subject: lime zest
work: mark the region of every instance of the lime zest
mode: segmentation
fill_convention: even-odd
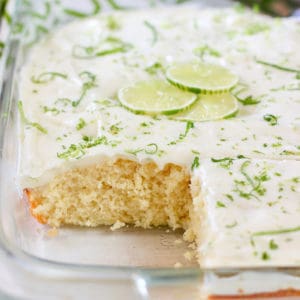
[[[283,71],[290,72],[298,74],[300,74],[300,69],[294,69],[283,66],[276,64],[261,60],[258,59],[254,60],[259,64],[261,64],[267,66]]]
[[[145,26],[150,29],[150,30],[152,34],[152,45],[153,47],[156,43],[158,39],[158,32],[156,28],[153,24],[146,20],[145,19],[144,24]]]
[[[91,13],[86,13],[79,11],[67,8],[64,9],[64,13],[65,13],[74,17],[80,18],[84,18],[90,16],[92,16],[98,14],[101,10],[101,6],[98,0],[91,0],[92,3],[94,7]]]
[[[48,132],[47,130],[38,123],[36,122],[32,122],[28,120],[25,114],[22,101],[18,101],[18,108],[21,120],[24,124],[35,128],[44,134],[47,134]]]
[[[96,75],[88,71],[84,71],[79,74],[80,77],[83,81],[83,85],[82,85],[80,97],[75,101],[72,101],[72,105],[73,107],[77,107],[85,96],[88,90],[89,90],[97,86],[95,82],[96,82]]]
[[[47,83],[50,81],[54,80],[57,77],[64,79],[67,79],[68,77],[67,75],[62,73],[56,72],[44,72],[35,77],[36,76],[32,76],[31,78],[31,81],[36,84],[40,84]]]
[[[133,46],[130,44],[120,39],[115,37],[109,36],[98,44],[97,46],[87,46],[87,47],[80,45],[77,44],[73,46],[72,52],[72,56],[75,58],[80,59],[90,59],[98,57],[110,55],[118,53],[124,53],[129,51]]]
[[[128,9],[128,7],[122,6],[118,4],[115,0],[107,0],[107,1],[111,7],[115,10],[124,10]]]
[[[208,55],[216,57],[221,57],[221,56],[220,52],[215,49],[211,47],[206,44],[204,46],[198,47],[193,50],[193,53],[197,56],[201,58],[202,61],[204,59],[202,58],[206,55]]]
[[[275,230],[264,231],[256,232],[252,234],[253,237],[258,236],[266,236],[273,235],[286,234],[295,232],[300,231],[300,226],[298,226],[296,227],[290,228],[286,228]]]

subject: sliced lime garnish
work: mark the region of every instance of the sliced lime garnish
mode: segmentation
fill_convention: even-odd
[[[149,81],[141,81],[136,83],[131,86],[120,89],[118,94],[119,100],[123,106],[133,111],[138,113],[151,114],[173,114],[185,109],[195,102],[197,98],[195,94],[185,91],[179,89],[175,87],[167,82],[160,80],[151,80]]]
[[[228,118],[235,115],[238,111],[238,102],[236,98],[232,94],[228,93],[222,93],[224,94],[204,95],[199,96],[199,100],[194,104],[187,110],[179,113],[172,117],[178,120],[205,121]]]
[[[191,63],[187,63],[177,64],[169,68],[166,73],[167,79],[173,84],[177,86],[182,89],[188,90],[192,92],[200,93],[217,93],[229,91],[232,87],[236,85],[238,81],[238,77],[227,69],[223,67],[217,65],[201,63]]]

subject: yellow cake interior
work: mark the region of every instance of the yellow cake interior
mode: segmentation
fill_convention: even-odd
[[[184,167],[173,164],[167,164],[161,169],[153,162],[140,163],[127,159],[119,158],[117,159],[106,159],[101,163],[90,166],[73,169],[57,176],[45,186],[32,189],[28,193],[32,214],[40,221],[56,227],[68,224],[86,226],[112,225],[118,222],[146,228],[153,226],[168,226],[173,229],[180,228],[187,229],[189,225],[192,200],[190,185],[190,172]]]

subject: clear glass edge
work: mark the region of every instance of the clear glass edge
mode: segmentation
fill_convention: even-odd
[[[191,282],[198,282],[204,275],[215,274],[222,277],[233,276],[243,272],[253,272],[262,274],[277,273],[282,273],[291,275],[296,277],[300,277],[300,266],[278,266],[254,267],[206,268],[161,268],[124,267],[78,264],[57,262],[33,256],[20,249],[6,239],[2,226],[0,226],[0,250],[9,262],[16,264],[20,269],[25,270],[40,276],[45,276],[55,278],[88,278],[119,280],[126,280],[130,279],[136,281],[141,277],[148,285],[155,285]],[[13,57],[13,54],[18,52],[18,47],[21,41],[10,32],[4,51],[0,67],[0,164],[2,164],[2,155],[4,144],[4,136],[8,121],[7,115],[11,112],[13,103],[12,92],[13,76],[15,72],[17,56]],[[16,0],[15,9],[13,19],[18,18],[18,10],[21,0]],[[0,201],[5,201],[5,199],[0,199]]]

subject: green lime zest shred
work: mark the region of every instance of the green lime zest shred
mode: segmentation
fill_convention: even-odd
[[[294,69],[283,66],[276,64],[261,60],[256,59],[256,62],[263,65],[267,66],[283,71],[295,73],[300,74],[300,70],[298,69]]]
[[[200,160],[199,156],[195,156],[195,157],[191,166],[191,169],[192,171],[196,169],[200,166],[200,163],[199,158]]]
[[[252,234],[253,237],[264,236],[270,236],[274,235],[287,234],[296,232],[300,231],[300,226],[296,226],[298,227],[285,228],[276,230],[262,231],[256,232]]]
[[[145,20],[144,23],[145,26],[150,29],[150,30],[152,34],[152,46],[156,44],[158,40],[158,31],[156,27],[151,23],[149,21]]]
[[[127,52],[133,48],[133,46],[129,43],[125,42],[118,38],[110,36],[100,42],[99,45],[95,46],[89,46],[87,47],[79,45],[74,45],[72,51],[72,55],[74,58],[81,59],[90,59],[102,56],[105,56],[114,54],[119,53],[123,53]],[[100,48],[102,47],[103,49]]]
[[[278,116],[277,116],[270,114],[265,114],[263,117],[264,120],[269,123],[270,126],[274,126],[278,124]]]
[[[127,7],[119,5],[115,0],[107,0],[108,4],[115,10],[126,10],[127,8]]]
[[[53,80],[57,77],[65,79],[69,78],[68,77],[67,75],[62,73],[56,72],[44,72],[39,75],[35,77],[36,76],[32,76],[31,79],[31,81],[36,84],[42,84],[47,83]]]
[[[33,122],[29,121],[25,115],[25,114],[22,101],[18,101],[18,108],[21,120],[25,125],[36,128],[36,129],[45,134],[49,133],[48,132],[47,130],[38,123],[37,122]]]
[[[80,97],[76,100],[71,102],[73,107],[77,107],[81,102],[85,96],[88,91],[89,90],[97,86],[95,82],[96,80],[96,75],[88,71],[84,71],[80,73],[79,76],[83,81]]]
[[[91,1],[93,5],[93,9],[90,13],[86,13],[79,11],[71,9],[65,8],[64,11],[67,14],[74,17],[80,18],[84,18],[90,16],[92,16],[98,14],[101,10],[101,6],[98,0],[91,0]]]

